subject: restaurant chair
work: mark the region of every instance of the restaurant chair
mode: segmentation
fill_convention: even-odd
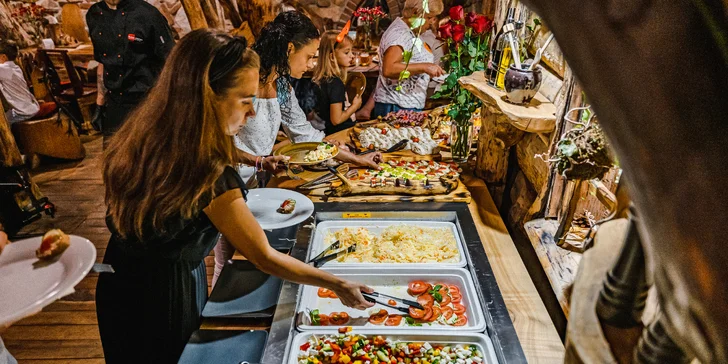
[[[260,363],[267,340],[268,336],[268,332],[261,330],[248,331],[238,330],[197,330],[192,335],[184,349],[178,363],[183,364],[239,364],[244,362],[253,363]]]
[[[14,123],[12,127],[12,132],[16,140],[18,147],[22,154],[26,155],[26,159],[30,161],[31,168],[37,168],[40,161],[38,156],[44,156],[62,159],[74,160],[83,159],[86,154],[77,130],[67,117],[59,117],[58,112],[55,108],[54,103],[41,103],[44,108],[53,108],[53,111],[44,115],[42,112],[32,119]]]
[[[44,78],[52,97],[59,105],[63,112],[68,113],[74,123],[82,130],[91,130],[91,107],[95,106],[96,102],[97,90],[95,86],[90,86],[86,84],[80,75],[79,71],[72,61],[67,50],[59,49],[40,49],[39,52],[40,63],[43,70]]]

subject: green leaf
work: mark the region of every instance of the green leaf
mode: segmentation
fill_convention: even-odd
[[[406,324],[410,326],[422,326],[421,324],[416,322],[412,317],[408,316],[406,316],[405,319]]]
[[[401,81],[405,80],[409,78],[411,74],[409,70],[405,69],[406,70],[401,71],[399,76],[399,80]]]
[[[423,0],[422,6],[423,8],[423,12],[427,14],[428,13],[430,13],[429,6],[429,0]]]
[[[467,96],[463,93],[462,93],[457,96],[457,102],[460,104],[464,104],[466,102],[466,98]]]
[[[539,18],[534,18],[533,20],[534,26],[538,26],[542,24],[542,23]]]
[[[477,61],[474,68],[475,68],[475,71],[480,71],[485,69],[485,63],[482,61]]]
[[[319,310],[317,309],[313,309],[315,310],[310,311],[309,315],[313,325],[315,326],[320,325],[320,321]]]
[[[475,58],[471,58],[468,67],[470,70],[474,70],[475,66],[476,63]]]
[[[438,302],[442,302],[442,295],[438,292],[437,292],[433,294],[433,298]]]
[[[403,54],[403,62],[405,63],[409,63],[411,59],[412,55],[412,52],[410,51],[404,51]]]
[[[559,141],[557,145],[557,148],[560,154],[565,156],[567,157],[571,157],[578,153],[578,149],[576,145],[574,144],[572,140],[568,139],[564,139],[560,141]]]
[[[471,43],[468,44],[468,53],[470,57],[475,57],[477,54],[477,48],[475,44],[471,42]]]
[[[413,18],[411,21],[411,29],[415,29],[420,27],[424,25],[426,22],[424,18],[418,17],[417,18]]]
[[[399,84],[396,88],[396,91],[401,91],[402,90],[402,86],[400,85]]]
[[[417,52],[421,52],[423,44],[423,41],[418,37],[412,40],[414,48],[415,48],[419,51]]]
[[[456,120],[458,116],[459,112],[459,109],[455,107],[451,107],[448,111],[448,115],[451,119]]]

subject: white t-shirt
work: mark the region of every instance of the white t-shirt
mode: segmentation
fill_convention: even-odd
[[[12,61],[8,61],[0,65],[0,91],[17,115],[26,116],[34,116],[39,110],[39,105],[33,94],[30,91],[23,75],[22,69]]]
[[[402,82],[402,90],[396,90],[399,80],[386,78],[380,72],[374,94],[375,101],[380,103],[395,104],[403,108],[414,108],[423,109],[427,96],[427,90],[430,77],[426,74],[411,75],[410,78]],[[411,49],[416,37],[404,20],[398,17],[391,24],[382,36],[378,52],[381,61],[384,59],[384,55],[387,49],[392,46],[400,46],[403,50],[408,51]],[[420,63],[433,63],[433,55],[423,44],[419,49],[416,47],[412,50],[413,54],[409,64]]]
[[[278,132],[282,125],[284,131],[294,143],[311,142],[321,142],[325,136],[324,132],[315,129],[307,119],[305,114],[300,107],[292,89],[288,101],[284,106],[280,105],[277,98],[258,98],[254,101],[255,117],[248,118],[247,122],[234,138],[236,146],[243,151],[258,156],[270,155],[274,146]],[[254,174],[254,167],[241,167],[238,171],[245,181]]]

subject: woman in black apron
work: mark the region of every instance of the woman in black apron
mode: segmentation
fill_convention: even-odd
[[[184,37],[172,51],[158,81],[145,101],[130,116],[131,121],[124,124],[107,151],[103,173],[108,211],[107,224],[112,234],[104,259],[117,272],[101,274],[97,287],[97,313],[106,362],[111,363],[176,363],[192,332],[199,327],[201,309],[207,294],[206,279],[195,280],[195,275],[205,277],[204,260],[222,233],[230,243],[262,271],[299,283],[332,289],[346,306],[364,309],[372,305],[364,300],[361,291],[371,291],[368,287],[341,279],[274,250],[245,203],[246,190],[236,171],[231,167],[240,160],[232,138],[243,126],[248,116],[254,116],[253,104],[258,86],[258,56],[247,48],[246,40],[211,30],[197,30]]]

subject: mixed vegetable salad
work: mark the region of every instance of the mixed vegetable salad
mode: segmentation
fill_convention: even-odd
[[[349,333],[319,337],[313,335],[303,344],[299,347],[298,364],[332,364],[336,363],[349,364],[387,364],[410,363],[433,364],[467,364],[480,363],[484,362],[482,350],[477,345],[449,344],[432,344],[428,342],[412,342],[393,340],[380,336],[370,337]]]

